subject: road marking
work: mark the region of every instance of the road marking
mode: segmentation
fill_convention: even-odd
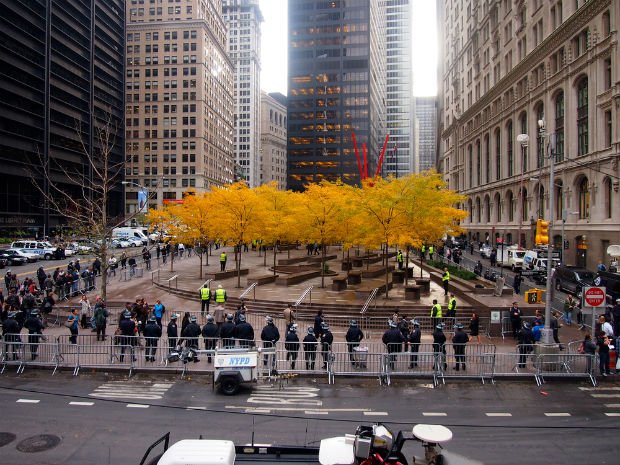
[[[129,408],[149,408],[149,405],[139,404],[127,404],[126,407]]]
[[[203,406],[199,406],[197,407],[189,406],[191,407],[186,407],[186,410],[207,410],[207,407]]]
[[[35,404],[40,402],[40,400],[32,399],[19,399],[15,402],[20,403],[30,403]]]
[[[591,394],[592,397],[597,398],[620,398],[620,394]]]
[[[370,411],[366,411],[362,413],[366,416],[387,416],[388,414],[388,412],[382,412],[378,411],[376,412]]]
[[[252,392],[251,396],[247,399],[247,403],[252,404],[259,404],[263,405],[268,404],[280,406],[295,405],[299,405],[306,406],[305,411],[309,407],[320,407],[324,403],[318,399],[320,388],[308,387],[299,387],[289,386],[282,389],[275,389],[270,386],[260,386]]]
[[[545,416],[550,417],[570,417],[571,415],[570,413],[564,412],[547,412],[546,411]]]
[[[609,391],[620,391],[620,387],[603,387],[600,386],[596,387],[579,387],[580,390],[585,391],[598,391],[602,390]]]
[[[330,412],[319,410],[305,410],[304,413],[310,415],[326,415]]]
[[[511,413],[503,412],[490,412],[486,413],[486,416],[491,417],[511,417],[512,415]]]
[[[267,414],[271,412],[271,410],[270,409],[252,408],[246,408],[245,411],[245,413],[263,413]]]
[[[447,416],[447,413],[441,412],[422,412],[422,415],[425,416]]]
[[[620,417],[620,413],[616,412],[611,412],[613,413],[605,413],[606,416],[611,417]]]
[[[620,408],[620,404],[605,404],[605,407],[610,408]]]
[[[256,411],[261,410],[268,411],[291,412],[300,412],[311,411],[315,412],[319,411],[330,412],[359,412],[363,413],[369,411],[369,409],[359,408],[340,408],[342,409],[336,408],[333,409],[329,408],[322,408],[312,409],[301,407],[302,408],[288,407],[280,407],[258,408],[250,408],[246,406],[236,406],[228,405],[224,408],[233,410]]]
[[[121,382],[111,382],[105,383],[97,387],[89,396],[99,398],[155,400],[162,399],[164,395],[173,385],[173,383],[153,383],[127,382],[123,381]]]
[[[70,404],[68,405],[85,406],[90,406],[94,405],[94,402],[81,402],[73,401],[68,403]]]

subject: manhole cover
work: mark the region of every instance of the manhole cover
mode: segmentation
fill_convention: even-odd
[[[10,443],[16,439],[16,435],[12,433],[4,432],[0,432],[0,447],[2,447]]]
[[[19,442],[17,446],[17,450],[28,453],[33,453],[45,451],[53,448],[59,444],[62,438],[54,435],[37,435],[25,439]]]

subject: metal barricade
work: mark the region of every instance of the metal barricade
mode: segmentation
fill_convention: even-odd
[[[382,376],[385,380],[386,384],[390,386],[392,377],[407,377],[432,378],[434,387],[438,385],[438,353],[433,352],[430,344],[420,344],[420,350],[416,352],[396,352],[389,354],[383,354],[384,359]]]
[[[282,348],[282,344],[275,352],[276,366],[277,374],[311,374],[318,375],[327,373],[326,368],[323,367],[323,359],[320,350],[310,351],[305,351],[301,341],[299,344],[299,350],[295,351],[289,351]]]
[[[16,366],[19,374],[22,370],[22,365],[25,358],[25,344],[21,343],[21,338],[9,339],[10,337],[14,337],[14,335],[9,335],[9,338],[5,335],[2,342],[2,369],[0,373],[4,373],[7,366]]]
[[[445,367],[438,363],[438,375],[444,383],[446,378],[479,378],[484,385],[486,380],[493,381],[493,376],[488,374],[493,372],[494,354],[496,349],[494,345],[486,344],[445,344],[445,350],[446,354]]]
[[[133,351],[133,347],[129,345],[117,346],[110,341],[104,344],[99,344],[95,345],[85,344],[77,344],[77,360],[75,365],[73,375],[77,376],[82,368],[110,368],[115,367],[128,369],[130,377],[133,369],[133,363],[132,359]]]
[[[502,339],[506,339],[505,338],[507,334],[512,336],[513,332],[512,323],[509,317],[504,317],[501,321],[501,331]],[[521,316],[521,321],[530,323],[530,324],[534,321],[535,317],[533,316]]]
[[[536,380],[539,387],[545,382],[545,378],[554,377],[564,378],[571,377],[582,377],[589,378],[593,386],[596,386],[596,380],[593,374],[593,369],[595,360],[594,356],[587,354],[563,354],[540,354],[536,359]]]
[[[61,363],[61,358],[59,357],[57,340],[50,342],[28,342],[23,343],[23,350],[22,359],[23,363],[18,368],[18,373],[22,373],[27,366],[38,366],[42,367],[53,368],[52,376],[55,374]]]
[[[493,378],[498,377],[534,377],[536,372],[535,362],[536,356],[535,351],[521,353],[518,345],[515,352],[507,353],[495,353],[495,357],[492,374]]]

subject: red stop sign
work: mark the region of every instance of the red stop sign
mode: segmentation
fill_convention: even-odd
[[[586,305],[592,307],[597,307],[603,305],[606,301],[606,293],[605,288],[601,287],[588,287],[584,289],[584,300]]]

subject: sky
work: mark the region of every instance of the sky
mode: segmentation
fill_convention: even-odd
[[[279,92],[287,95],[287,0],[260,0],[260,5],[264,18],[264,22],[262,26],[262,41],[261,60],[262,64],[261,85],[262,89],[268,92]],[[436,95],[437,41],[435,6],[435,0],[413,0],[413,25],[412,35],[413,45],[414,95],[421,96]]]

